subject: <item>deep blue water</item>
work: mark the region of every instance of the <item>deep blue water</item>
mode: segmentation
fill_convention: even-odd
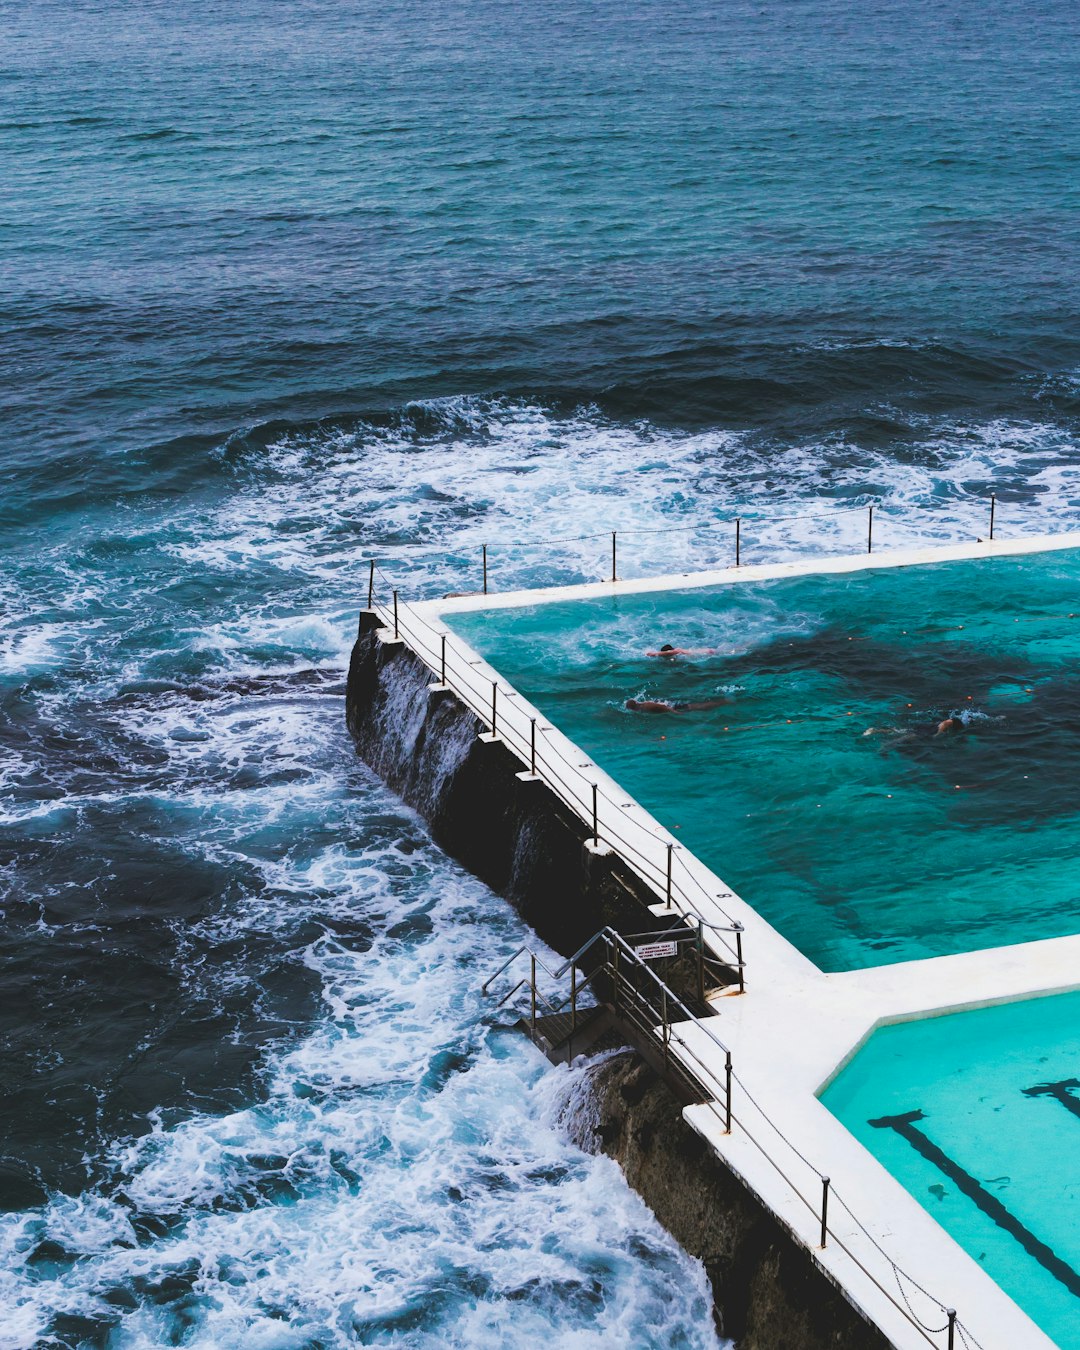
[[[880,544],[981,533],[987,492],[997,487],[1003,533],[1070,525],[1079,519],[1078,15],[1070,3],[656,4],[82,3],[0,4],[0,862],[3,884],[0,1115],[6,1345],[502,1344],[540,1334],[561,1344],[709,1345],[704,1281],[605,1164],[579,1156],[557,1126],[561,1081],[485,1011],[475,985],[523,933],[508,908],[450,865],[354,758],[342,725],[342,673],[371,554],[418,593],[472,586],[487,542],[495,585],[601,575],[605,542],[545,542],[619,527],[624,574],[714,561],[730,540],[709,527],[741,510],[758,557],[859,544],[863,516],[789,517],[880,501]]]

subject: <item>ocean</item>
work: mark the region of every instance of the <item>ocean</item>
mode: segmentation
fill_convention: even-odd
[[[3,1072],[0,1076],[0,1346],[15,1347],[506,1345],[716,1347],[707,1281],[626,1186],[616,1166],[571,1147],[559,1124],[579,1100],[580,1073],[550,1067],[479,994],[482,979],[529,935],[508,906],[437,851],[420,822],[358,763],[344,727],[343,675],[372,556],[408,597],[476,587],[486,544],[493,588],[602,577],[617,529],[622,575],[686,569],[727,558],[736,514],[755,560],[861,546],[873,502],[876,547],[983,535],[992,491],[1002,535],[1080,524],[1080,17],[1071,3],[791,0],[791,4],[536,0],[535,4],[101,0],[0,2],[0,861]]]

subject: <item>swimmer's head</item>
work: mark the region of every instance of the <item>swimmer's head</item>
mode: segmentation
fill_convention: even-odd
[[[667,643],[662,645],[659,650],[661,654],[668,653],[673,653],[675,650],[674,645]]]
[[[639,701],[635,699],[627,699],[625,705],[628,710],[638,710],[641,706]]]

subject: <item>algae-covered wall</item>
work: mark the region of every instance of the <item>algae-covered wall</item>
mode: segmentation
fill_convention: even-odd
[[[853,1308],[802,1246],[795,1242],[706,1143],[683,1119],[678,1102],[660,1078],[631,1051],[600,1058],[588,1067],[565,1106],[562,1119],[570,1137],[589,1152],[604,1152],[618,1161],[627,1178],[672,1235],[705,1265],[712,1286],[719,1330],[742,1350],[885,1350],[891,1343]]]
[[[347,691],[347,720],[360,754],[401,797],[426,817],[436,842],[509,900],[547,943],[567,956],[606,923],[632,933],[653,921],[645,906],[657,897],[616,855],[598,856],[584,847],[590,831],[541,781],[521,781],[522,765],[502,742],[479,740],[480,721],[449,691],[431,692],[432,672],[403,644],[380,641],[376,616],[365,614],[352,656]],[[712,1281],[719,1326],[743,1350],[881,1350],[890,1343],[849,1304],[824,1273],[682,1117],[679,1103],[664,1083],[631,1051],[597,1061],[564,1111],[567,1131],[582,1147],[616,1157],[632,1184],[685,1249],[703,1260]]]
[[[481,723],[451,692],[429,693],[432,673],[404,644],[384,643],[375,638],[376,621],[364,621],[352,655],[347,692],[347,722],[361,755],[395,791],[426,818],[437,843],[515,905],[526,920],[553,947],[568,955],[607,923],[627,931],[642,931],[654,921],[645,906],[657,898],[616,855],[598,856],[583,847],[590,832],[542,781],[521,782],[522,764],[503,743],[480,741]]]

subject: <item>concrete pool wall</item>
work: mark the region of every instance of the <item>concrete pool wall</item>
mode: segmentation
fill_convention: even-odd
[[[1080,546],[1080,535],[919,550],[492,596],[468,596],[395,607],[380,604],[364,621],[350,676],[350,721],[363,753],[418,808],[438,820],[467,783],[468,847],[455,850],[501,889],[515,890],[540,865],[555,866],[525,912],[541,931],[564,928],[564,952],[584,927],[651,900],[655,911],[701,921],[708,946],[736,970],[736,942],[745,961],[746,996],[727,990],[717,996],[720,1021],[736,1065],[734,1127],[726,1133],[721,1115],[707,1104],[687,1107],[682,1114],[730,1173],[864,1318],[895,1346],[947,1345],[947,1307],[955,1307],[969,1344],[1047,1347],[1052,1343],[821,1103],[817,1095],[879,1024],[1080,987],[1080,936],[1061,937],[989,950],[826,974],[774,929],[570,741],[449,627],[447,617],[482,608],[494,610],[561,600],[744,583],[764,579],[1027,554]],[[543,791],[549,801],[541,815],[562,817],[563,828],[536,848],[536,823],[514,832],[521,809],[504,790],[511,780],[525,793]],[[502,760],[500,793],[487,790],[477,748]],[[496,816],[511,830],[497,847],[504,861],[492,867],[484,840]],[[824,1176],[830,1177],[827,1243],[820,1247]],[[593,896],[584,914],[577,902],[581,893]],[[700,1055],[709,1056],[708,1038],[701,1034]]]
[[[1080,1193],[1080,1097],[1080,994],[1074,993],[1006,1001],[948,1015],[896,1022],[878,1028],[846,1069],[834,1078],[821,1099],[855,1136],[933,1215],[1066,1350],[1080,1348],[1080,1234],[1074,1221]]]

